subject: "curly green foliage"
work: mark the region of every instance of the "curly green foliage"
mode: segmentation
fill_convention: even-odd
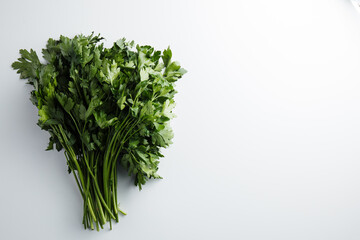
[[[90,36],[78,35],[72,39],[61,35],[59,40],[49,39],[45,48],[42,52],[45,63],[41,63],[35,51],[20,50],[21,57],[11,65],[23,79],[35,88],[31,92],[31,101],[38,109],[38,126],[50,133],[49,150],[55,147],[58,151],[64,149],[69,171],[73,173],[84,201],[84,210],[83,223],[85,227],[94,229],[94,222],[97,229],[109,221],[111,226],[111,219],[118,221],[118,212],[124,213],[118,208],[116,189],[116,163],[120,163],[127,170],[129,175],[135,176],[135,184],[140,188],[151,178],[161,178],[157,173],[161,149],[170,145],[173,134],[168,121],[174,117],[172,111],[174,107],[175,83],[187,71],[177,62],[172,61],[172,53],[169,48],[163,51],[156,51],[150,46],[134,46],[134,42],[127,42],[124,38],[114,43],[110,49],[99,43],[103,38],[91,34]]]

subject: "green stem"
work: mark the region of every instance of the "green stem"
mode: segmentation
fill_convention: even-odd
[[[83,186],[85,186],[84,181],[83,175],[79,164],[76,158],[76,156],[72,148],[65,143],[69,141],[68,140],[63,130],[61,125],[58,125],[61,135],[65,142],[64,141],[63,146],[66,150],[67,148],[68,153],[71,154],[72,159],[75,164],[77,168],[80,180]]]
[[[109,201],[108,195],[109,197],[108,189],[109,173],[111,165],[111,164],[108,163],[112,154],[111,154],[113,147],[114,142],[118,137],[118,136],[122,131],[128,124],[128,119],[129,115],[127,115],[124,119],[115,129],[116,129],[110,141],[110,143],[108,143],[104,158],[103,165],[103,180],[104,192],[104,196],[107,204]]]
[[[99,210],[100,216],[100,223],[105,224],[106,220],[101,204],[101,203],[97,194],[95,190],[95,193],[97,204]]]
[[[74,169],[72,169],[72,167],[70,165],[70,161],[66,151],[65,150],[64,154],[68,163],[68,165],[71,170],[76,181],[78,187],[81,194],[82,198],[84,198],[84,194],[82,189],[81,188],[78,178],[75,173]]]
[[[89,197],[88,199],[89,209],[90,213],[96,223],[97,220],[96,217],[91,206],[91,202]]]

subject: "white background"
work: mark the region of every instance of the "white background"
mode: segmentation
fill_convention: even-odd
[[[294,1],[284,0],[194,1],[76,1],[72,0],[52,1],[24,1],[13,0],[0,2],[0,160],[0,239],[87,239],[144,239],[175,240],[179,239],[304,240],[360,240],[360,16],[348,0],[308,0]],[[172,123],[175,134],[174,144],[164,152],[159,172],[165,179],[150,181],[140,193],[124,172],[120,172],[118,193],[121,207],[129,214],[113,226],[113,232],[107,229],[100,232],[84,230],[82,224],[82,201],[73,177],[67,173],[65,159],[62,153],[45,151],[49,134],[38,129],[36,108],[28,101],[30,89],[10,67],[20,48],[33,49],[39,52],[49,37],[58,38],[60,34],[71,37],[79,33],[89,34],[92,30],[107,38],[106,47],[122,37],[144,44],[152,45],[161,50],[171,45],[174,59],[180,61],[189,72],[178,83],[176,118]]]

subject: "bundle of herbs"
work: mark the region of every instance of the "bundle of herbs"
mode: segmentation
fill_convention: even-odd
[[[117,163],[128,171],[129,176],[135,176],[135,184],[140,188],[151,178],[161,178],[157,173],[161,149],[170,145],[173,134],[168,121],[174,117],[172,110],[174,106],[174,83],[187,72],[176,61],[172,61],[172,53],[169,48],[163,51],[156,51],[150,46],[140,46],[122,39],[114,43],[111,48],[105,48],[101,41],[102,37],[91,34],[90,36],[78,35],[72,39],[61,35],[59,40],[49,39],[45,48],[42,52],[45,63],[41,63],[35,51],[20,50],[21,57],[11,65],[23,79],[27,79],[29,84],[33,86],[30,99],[38,109],[39,119],[37,125],[51,134],[47,151],[55,148],[59,151],[63,149],[67,162],[69,173],[73,174],[83,199],[83,227],[100,230],[108,220],[112,229],[112,218],[118,223],[119,213],[126,214],[119,209],[117,197]]]

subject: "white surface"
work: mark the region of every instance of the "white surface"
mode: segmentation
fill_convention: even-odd
[[[358,11],[360,12],[360,0],[351,0],[352,3],[357,10]]]
[[[286,0],[196,1],[19,1],[13,0],[0,2],[0,111],[1,115],[0,134],[0,190],[0,239],[105,239],[144,239],[175,240],[179,239],[306,240],[360,240],[360,17],[349,0],[313,0],[291,1]],[[178,84],[176,118],[173,122],[175,137],[173,146],[165,151],[160,167],[163,180],[152,181],[140,192],[124,174],[120,175],[119,198],[122,208],[129,213],[110,231],[85,231],[82,227],[82,202],[72,175],[67,174],[64,156],[59,152],[44,152],[49,136],[35,125],[38,115],[28,99],[30,89],[9,66],[18,56],[19,48],[40,50],[50,36],[56,38],[61,34],[69,36],[79,33],[89,34],[92,30],[106,37],[108,45],[123,36],[138,43],[154,45],[157,49],[165,49],[170,43],[175,58],[189,71]]]

